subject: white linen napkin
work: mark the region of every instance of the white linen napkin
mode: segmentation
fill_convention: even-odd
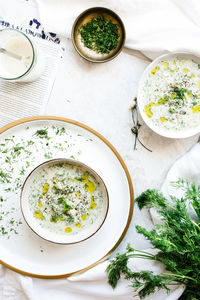
[[[0,265],[0,300],[42,300],[44,299],[53,300],[57,299],[62,300],[107,300],[111,299],[116,300],[133,300],[133,292],[132,288],[128,286],[128,282],[122,278],[114,291],[107,282],[107,277],[105,270],[109,261],[105,261],[92,269],[81,275],[65,279],[53,280],[45,280],[27,277],[16,273]],[[168,173],[165,181],[162,187],[162,192],[167,196],[170,194],[176,195],[176,191],[170,186],[170,182],[181,178],[189,180],[200,184],[200,144],[197,144],[188,152],[174,163]],[[164,267],[160,263],[152,261],[137,259],[133,259],[130,263],[132,268],[136,271],[144,269],[149,269],[156,273],[164,272]],[[169,294],[162,290],[146,298],[149,300],[177,300],[184,290],[184,286],[175,286],[171,289]],[[151,212],[154,223],[158,222],[157,216],[152,210]],[[156,252],[156,250],[151,249],[146,251]],[[134,299],[138,300],[140,298],[136,297]]]
[[[125,47],[143,52],[144,54],[153,59],[158,56],[169,51],[186,51],[200,56],[200,50],[198,36],[200,36],[200,0],[116,0],[56,0],[35,0],[38,6],[41,22],[47,32],[54,32],[69,38],[71,37],[71,31],[73,23],[78,15],[87,8],[98,6],[110,8],[120,16],[124,23],[127,37]]]

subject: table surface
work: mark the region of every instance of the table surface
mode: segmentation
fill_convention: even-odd
[[[106,63],[98,64],[87,62],[76,53],[70,39],[65,39],[64,44],[65,51],[62,54],[62,61],[59,67],[45,114],[50,115],[62,116],[82,122],[98,131],[110,141],[116,148],[124,160],[130,172],[136,197],[143,191],[148,188],[160,188],[167,173],[174,161],[188,150],[196,143],[198,136],[185,139],[170,139],[159,136],[153,132],[140,120],[142,126],[139,132],[140,140],[153,151],[151,153],[138,144],[136,150],[134,150],[134,137],[131,131],[132,124],[131,112],[129,108],[133,99],[137,94],[138,83],[142,73],[150,62],[141,55],[134,51],[123,50],[118,57],[111,61]],[[131,242],[134,247],[138,249],[144,249],[149,246],[148,242],[141,236],[136,233],[135,228],[136,223],[150,228],[151,224],[148,212],[143,210],[141,213],[135,205],[132,221],[125,237],[113,254],[125,249],[127,242]],[[20,11],[23,21],[25,16],[22,10]],[[3,14],[7,11],[3,9]]]

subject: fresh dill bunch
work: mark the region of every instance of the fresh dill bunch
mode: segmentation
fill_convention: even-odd
[[[180,199],[172,196],[170,204],[166,198],[161,193],[154,189],[152,190],[148,189],[139,196],[136,201],[140,209],[145,207],[150,208],[154,207],[157,211],[161,218],[162,224],[156,225],[153,230],[149,231],[141,226],[136,226],[137,231],[148,239],[158,252],[154,255],[143,251],[138,251],[134,249],[128,244],[126,253],[121,254],[117,254],[115,258],[111,261],[106,270],[110,284],[115,287],[122,274],[125,278],[131,282],[131,285],[142,299],[160,289],[166,289],[168,292],[170,285],[184,285],[185,289],[179,300],[200,300],[200,187],[180,179],[172,185],[184,191],[184,196]],[[166,272],[156,275],[149,271],[133,272],[128,266],[129,258],[139,258],[157,261],[165,265]],[[194,218],[191,218],[187,210],[188,203],[192,207],[195,213]]]

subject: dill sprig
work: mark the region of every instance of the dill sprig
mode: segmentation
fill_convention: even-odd
[[[172,184],[185,192],[183,197],[180,199],[172,196],[170,204],[164,196],[155,189],[151,190],[149,189],[142,193],[136,200],[140,209],[154,207],[161,217],[162,223],[156,226],[153,230],[149,231],[141,226],[136,226],[137,232],[141,234],[149,240],[155,249],[159,249],[155,255],[142,251],[138,251],[134,249],[128,244],[126,253],[121,254],[117,254],[115,258],[111,261],[106,270],[108,274],[109,282],[114,288],[122,274],[131,282],[131,285],[142,299],[160,289],[164,289],[169,292],[170,285],[184,285],[185,289],[179,300],[200,300],[200,187],[181,179]],[[133,272],[128,266],[129,259],[134,257],[157,261],[164,264],[166,271],[157,275],[150,271]],[[194,218],[191,218],[187,210],[186,203],[192,207],[195,214]]]
[[[139,134],[139,130],[141,126],[140,122],[139,124],[138,116],[137,101],[137,97],[135,97],[132,104],[130,108],[131,110],[133,125],[132,129],[131,127],[131,132],[135,135],[134,148],[134,150],[138,149],[136,147],[137,141],[147,150],[150,152],[152,152],[152,150],[151,150],[144,145],[141,141],[138,136]]]

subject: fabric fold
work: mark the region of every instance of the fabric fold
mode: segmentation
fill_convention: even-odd
[[[55,1],[51,0],[35,0],[38,6],[40,17],[45,30],[49,32],[54,32],[70,39],[73,23],[79,14],[86,9],[97,6],[106,7],[117,13],[121,18],[124,23],[126,31],[126,38],[125,47],[143,52],[147,56],[152,59],[162,54],[174,51],[183,52],[187,52],[199,55],[200,53],[199,43],[197,38],[200,34],[200,23],[199,19],[200,11],[200,2],[197,0],[187,0],[183,1],[173,0],[165,0],[161,1],[157,0],[117,0],[119,1],[111,0],[59,0]]]

